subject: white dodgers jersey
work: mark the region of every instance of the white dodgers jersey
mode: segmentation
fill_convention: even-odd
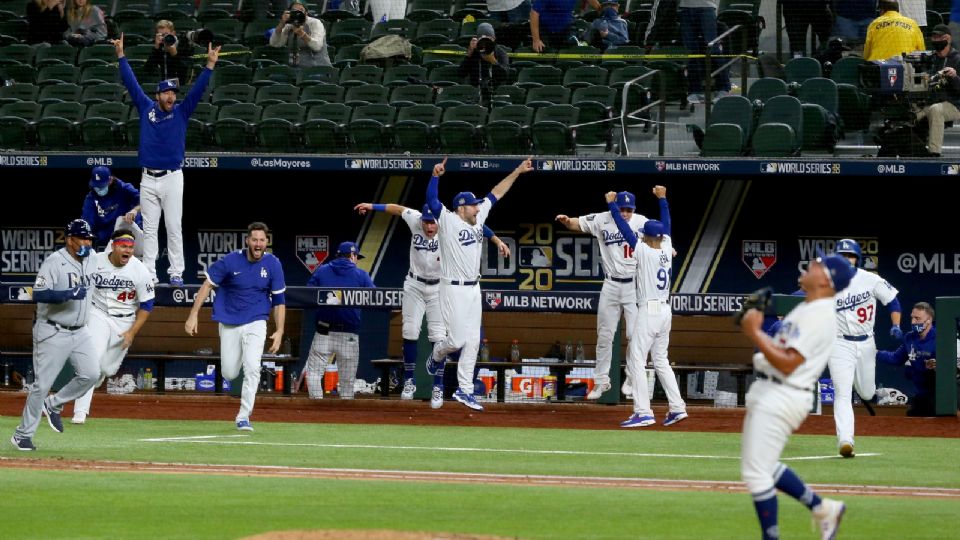
[[[877,300],[886,305],[896,297],[898,291],[884,279],[873,273],[858,268],[848,287],[835,296],[838,333],[842,335],[855,336],[872,335],[876,318]]]
[[[477,280],[480,274],[481,257],[483,246],[483,225],[493,204],[485,197],[478,206],[477,223],[472,226],[444,206],[438,220],[440,235],[441,270],[443,278],[451,280],[464,281],[470,281]]]
[[[833,301],[830,297],[801,303],[785,317],[779,330],[772,340],[782,348],[794,349],[804,357],[804,361],[787,377],[770,364],[761,352],[753,355],[753,363],[756,370],[785,381],[792,386],[798,388],[812,388],[825,368],[835,340],[836,328],[836,318],[833,314]]]
[[[440,277],[439,247],[439,233],[435,234],[433,238],[428,238],[422,228],[421,212],[408,208],[402,212],[401,216],[408,226],[412,234],[409,259],[409,270],[418,276],[427,279],[436,279]]]
[[[636,263],[632,256],[633,248],[625,241],[616,224],[609,212],[601,212],[578,217],[581,230],[594,236],[599,244],[603,269],[605,276],[625,279],[633,277]],[[635,212],[628,223],[630,229],[634,231],[638,238],[642,237],[641,230],[647,218]]]
[[[648,245],[639,239],[632,257],[636,260],[637,270],[637,278],[636,282],[638,303],[650,300],[656,300],[669,301],[671,281],[672,259],[672,243],[669,236],[664,235],[659,250]]]
[[[96,307],[113,316],[126,316],[134,314],[137,310],[140,302],[145,302],[153,299],[155,294],[151,275],[143,263],[135,257],[131,256],[127,264],[121,267],[116,267],[109,259],[109,253],[96,253],[95,258],[96,268],[93,280],[93,303]]]

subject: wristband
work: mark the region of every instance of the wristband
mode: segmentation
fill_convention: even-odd
[[[372,210],[381,212],[386,211],[387,204],[372,204]]]

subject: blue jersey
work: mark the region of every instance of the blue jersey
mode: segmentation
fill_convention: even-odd
[[[95,244],[99,246],[107,244],[113,231],[117,219],[139,205],[140,196],[139,192],[134,186],[116,178],[105,196],[99,196],[91,189],[83,202],[82,217],[91,227],[93,232],[96,236]],[[142,229],[142,219],[139,212],[134,220]]]
[[[260,320],[268,320],[273,301],[273,296],[282,294],[286,290],[283,272],[279,259],[269,253],[265,253],[259,261],[252,262],[247,259],[247,250],[243,249],[229,254],[210,266],[207,272],[207,278],[218,287],[213,304],[213,320],[225,324],[238,325]]]
[[[130,67],[126,57],[120,57],[119,64],[121,79],[139,112],[140,120],[140,137],[138,155],[140,165],[147,168],[165,170],[179,169],[184,159],[186,135],[189,117],[195,109],[208,84],[212,71],[205,67],[183,100],[175,104],[170,112],[162,111],[157,102],[151,99],[143,92]]]
[[[357,267],[355,263],[344,257],[338,257],[328,263],[322,265],[316,269],[308,281],[307,286],[327,288],[375,288],[374,283],[367,272]],[[357,308],[318,308],[316,312],[317,320],[333,325],[342,325],[344,332],[358,333],[361,319],[361,310]]]
[[[551,33],[563,32],[570,26],[573,21],[573,11],[577,3],[573,0],[534,0],[531,8],[539,14],[539,23],[541,29]]]
[[[925,360],[936,359],[936,328],[932,327],[925,338],[921,338],[917,332],[912,331],[904,335],[902,344],[894,351],[877,351],[876,360],[889,364],[898,365],[906,364],[904,374],[915,384],[917,396],[935,394],[935,370],[926,368]]]

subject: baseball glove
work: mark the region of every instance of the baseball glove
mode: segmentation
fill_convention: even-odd
[[[773,288],[765,287],[755,291],[746,297],[742,303],[741,309],[735,314],[733,319],[736,326],[740,326],[742,319],[748,310],[753,309],[757,309],[766,315],[770,315],[774,314]]]

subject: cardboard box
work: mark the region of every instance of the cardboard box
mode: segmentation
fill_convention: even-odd
[[[195,378],[195,387],[196,391],[205,392],[213,392],[215,387],[215,375],[211,374],[207,375],[203,374],[198,374]],[[223,391],[229,392],[231,388],[231,381],[227,380],[223,380]]]

